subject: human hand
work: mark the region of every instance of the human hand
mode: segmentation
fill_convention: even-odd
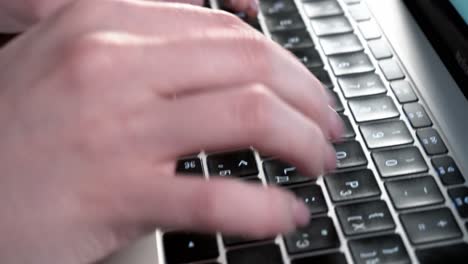
[[[56,13],[0,50],[0,121],[2,125],[0,140],[0,208],[2,212],[0,228],[3,237],[0,241],[0,258],[3,263],[90,263],[103,257],[157,227],[206,232],[218,231],[232,235],[246,235],[257,238],[288,232],[308,221],[309,211],[292,194],[274,187],[265,188],[231,180],[214,179],[208,182],[195,177],[176,177],[175,162],[179,156],[203,150],[219,150],[252,146],[261,151],[273,154],[297,166],[309,175],[318,175],[335,165],[335,153],[327,138],[339,138],[341,129],[340,118],[328,106],[329,99],[321,84],[290,54],[230,14],[186,5],[132,1],[81,0],[74,3]]]

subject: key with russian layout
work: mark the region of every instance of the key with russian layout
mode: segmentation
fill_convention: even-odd
[[[347,33],[353,32],[353,28],[350,23],[345,16],[337,16],[333,17],[330,17],[314,19],[311,19],[311,24],[313,29],[317,36],[321,37],[324,36]]]
[[[460,216],[464,218],[468,217],[468,187],[457,187],[459,188],[450,189],[448,192],[454,204],[457,209]]]
[[[307,67],[312,68],[323,68],[324,65],[319,53],[318,53],[316,49],[312,48],[304,48],[300,49],[296,49],[291,52]]]
[[[344,132],[342,136],[342,139],[350,139],[355,138],[356,134],[349,119],[346,115],[342,114],[340,114],[341,119],[342,118],[344,126]]]
[[[192,157],[190,158],[184,158],[177,161],[176,169],[176,173],[178,174],[189,175],[199,176],[203,177],[203,171],[202,164],[200,158],[196,157]]]
[[[315,184],[310,185],[306,185],[302,186],[294,187],[290,189],[295,195],[307,205],[312,215],[328,212],[328,208],[326,203],[322,192],[321,187]]]
[[[283,264],[281,252],[279,246],[275,244],[271,243],[272,244],[267,244],[249,247],[238,249],[229,250],[226,255],[227,263],[232,264],[260,263],[277,264]]]
[[[310,18],[315,18],[333,16],[342,15],[343,11],[340,6],[336,0],[323,0],[321,1],[317,1],[307,2],[303,4],[304,10],[306,15]]]
[[[336,213],[344,233],[348,236],[363,234],[382,231],[391,230],[395,228],[395,224],[385,202],[383,201],[370,201],[372,202],[367,202],[355,204],[339,206],[336,207]]]
[[[393,56],[392,52],[387,44],[384,39],[375,39],[377,40],[372,40],[368,42],[369,48],[372,53],[377,60],[386,59],[390,58]]]
[[[365,21],[358,24],[359,29],[366,40],[376,39],[381,37],[381,33],[379,28],[374,21]]]
[[[258,170],[255,159],[254,154],[252,150],[244,150],[242,151],[238,151],[225,153],[213,154],[208,156],[207,159],[208,168],[210,176],[231,176],[246,177],[258,175]]]
[[[401,180],[387,182],[385,185],[387,190],[396,209],[406,209],[425,206],[440,204],[445,201],[442,194],[439,189],[434,179],[430,176],[421,177]]]
[[[295,4],[293,0],[269,0],[267,1],[260,1],[260,9],[263,15],[267,16],[271,16],[286,13],[298,12]]]
[[[359,142],[355,141],[345,141],[347,142],[335,143],[334,145],[336,153],[337,163],[337,169],[345,169],[355,167],[364,166],[368,163],[367,159]]]
[[[336,202],[345,201],[364,198],[370,197],[379,196],[381,193],[375,178],[371,170],[365,169],[367,170],[362,170],[347,172],[339,173],[328,175],[324,178],[325,182],[330,194],[332,201]]]
[[[219,253],[216,238],[214,235],[205,235],[182,232],[168,232],[163,235],[163,241],[166,263],[171,264],[179,264],[193,262],[197,261],[214,259],[218,257]]]
[[[340,113],[344,111],[344,107],[341,101],[336,93],[337,92],[330,92],[331,96],[334,98],[335,106],[334,104],[333,108],[336,112]]]
[[[441,180],[444,185],[452,185],[461,184],[465,182],[465,180],[460,171],[454,160],[449,156],[444,156],[442,157],[438,157],[432,158],[431,162]]]
[[[354,5],[350,5],[348,6],[348,10],[351,16],[355,21],[359,22],[366,21],[371,19],[371,15],[368,9],[365,5],[366,4],[356,4]]]
[[[291,165],[276,159],[271,160],[263,161],[263,166],[266,177],[269,183],[279,185],[287,185],[306,182],[312,180],[312,178],[304,176],[297,171],[296,167],[292,166]]]
[[[284,238],[287,250],[289,254],[294,254],[325,249],[336,248],[340,246],[340,242],[336,232],[335,228],[331,219],[327,217],[321,217],[319,218],[312,218],[308,226],[301,228],[297,230],[293,233],[287,235],[286,234]]]
[[[380,77],[374,73],[365,73],[365,74],[350,76],[346,76],[338,78],[338,82],[341,89],[342,89],[343,93],[346,98],[350,98],[366,96],[373,95],[382,94],[388,92]]]
[[[386,121],[377,123],[367,124],[360,125],[360,129],[364,139],[369,149],[383,148],[386,147],[404,145],[413,143],[414,141],[412,136],[404,122],[400,120],[393,121]]]
[[[357,123],[365,122],[395,118],[401,116],[393,101],[391,97],[385,96],[373,96],[371,97],[367,97],[350,99],[348,103],[355,119]]]
[[[448,152],[448,151],[444,143],[439,134],[435,129],[431,128],[425,128],[423,129],[419,129],[416,133],[419,140],[423,146],[425,150],[428,155],[435,155],[444,154]]]
[[[363,51],[364,49],[358,37],[355,34],[349,33],[348,34],[336,35],[328,36],[320,38],[320,43],[324,51],[327,56],[348,53]]]
[[[336,55],[329,57],[330,65],[333,71],[336,76],[341,76],[355,74],[370,72],[374,72],[375,68],[366,53],[360,52],[356,53],[344,54]]]
[[[428,168],[424,159],[417,147],[404,147],[406,148],[395,149],[380,151],[376,151],[372,153],[373,159],[380,174],[382,178],[399,176],[427,172]]]
[[[461,231],[452,214],[448,208],[441,208],[428,211],[424,211],[412,213],[402,214],[400,216],[403,226],[412,244],[420,244],[457,238],[462,236]]]
[[[271,32],[283,31],[299,29],[304,29],[305,25],[299,13],[287,13],[285,14],[279,14],[265,17],[265,22],[268,30]]]
[[[313,263],[322,264],[347,264],[346,258],[345,257],[343,253],[331,253],[329,254],[312,256],[308,257],[293,259],[291,263],[294,264],[309,264]]]
[[[401,264],[407,264],[411,263],[406,249],[399,235],[390,235],[354,240],[349,242],[350,251],[356,264],[368,264],[372,263],[387,264],[392,264],[396,263]]]
[[[417,101],[418,99],[412,88],[411,84],[408,81],[404,80],[399,80],[397,81],[391,82],[391,84],[390,85],[397,99],[401,104],[413,102]]]
[[[278,32],[271,33],[272,40],[276,42],[283,47],[287,49],[310,48],[314,46],[312,39],[308,32],[304,29],[299,29],[297,30],[293,30]]]
[[[385,77],[388,81],[403,79],[405,78],[405,74],[403,72],[401,68],[396,61],[397,60],[389,59],[385,59],[387,60],[383,60],[379,61],[379,66]]]
[[[458,264],[466,264],[468,257],[468,244],[464,243],[456,244],[433,248],[429,248],[416,250],[416,255],[420,263],[425,264],[439,264],[443,263]]]
[[[319,68],[308,68],[314,75],[323,85],[329,89],[331,89],[335,86],[334,85],[327,70],[326,72],[326,70]]]
[[[404,104],[403,109],[411,124],[414,128],[419,128],[432,126],[432,123],[424,108],[421,104],[417,103]]]

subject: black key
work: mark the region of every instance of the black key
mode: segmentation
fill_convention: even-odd
[[[285,48],[288,49],[306,48],[315,46],[309,34],[305,29],[300,29],[298,30],[294,30],[279,32],[272,33],[271,36],[273,40]]]
[[[402,145],[406,144],[410,144],[414,141],[411,134],[403,121],[399,120],[394,121],[388,121],[370,124],[364,124],[360,126],[361,132],[369,149],[383,148],[386,147]]]
[[[363,36],[366,40],[376,39],[381,37],[381,33],[380,30],[376,24],[372,21],[364,21],[366,22],[359,23],[359,28]]]
[[[320,42],[325,54],[328,56],[346,53],[358,52],[364,50],[364,48],[361,43],[359,39],[355,34],[349,33],[350,34],[334,35],[320,38]]]
[[[282,31],[288,30],[301,29],[305,28],[305,25],[299,13],[287,13],[285,14],[280,14],[273,16],[265,17],[265,22],[269,31],[271,32]]]
[[[315,218],[311,219],[309,225],[305,227],[298,229],[293,233],[284,236],[287,250],[290,254],[293,254],[331,248],[336,248],[340,246],[340,242],[336,232],[335,228],[331,219],[326,217],[322,217],[320,218]]]
[[[367,165],[367,160],[365,156],[362,148],[359,142],[355,141],[348,141],[345,142],[334,144],[335,149],[336,153],[337,163],[337,169],[343,169]]]
[[[363,96],[375,95],[379,94],[386,93],[387,90],[380,77],[374,73],[367,73],[361,75],[347,76],[338,78],[338,82],[346,98],[360,97]]]
[[[362,52],[356,53],[336,55],[329,58],[330,64],[332,69],[336,76],[340,76],[354,74],[370,72],[374,71],[375,69],[372,63],[369,58],[366,54]]]
[[[387,43],[382,39],[378,39],[376,40],[372,40],[368,42],[369,47],[371,51],[375,58],[379,60],[391,58],[393,55]]]
[[[465,180],[460,171],[454,160],[450,157],[449,156],[446,156],[442,157],[432,158],[432,164],[441,180],[444,185],[450,185],[461,184],[465,182]]]
[[[448,208],[444,208],[427,211],[408,213],[399,216],[412,244],[420,244],[456,238],[462,236],[461,231],[454,219],[452,214]]]
[[[254,154],[250,149],[241,151],[208,155],[207,162],[210,176],[235,176],[244,177],[258,175],[258,170],[255,159]]]
[[[379,66],[383,73],[385,77],[388,81],[403,79],[405,78],[405,75],[400,67],[396,61],[392,59],[386,59],[388,60],[383,60],[379,62]]]
[[[437,264],[450,262],[448,263],[453,264],[466,264],[468,257],[468,244],[463,243],[463,244],[448,245],[443,247],[431,248],[416,250],[416,255],[420,263],[425,264]]]
[[[348,6],[348,10],[351,16],[354,20],[359,22],[369,20],[371,19],[371,16],[369,11],[365,5],[366,4],[355,4],[357,5],[352,5]]]
[[[435,155],[447,153],[448,151],[444,143],[439,134],[435,129],[431,128],[426,128],[422,129],[418,129],[416,133],[419,140],[423,146],[425,150],[428,155]]]
[[[329,74],[326,70],[317,68],[309,68],[309,69],[320,82],[326,87],[330,89],[332,89],[334,86]]]
[[[418,148],[416,147],[405,147],[407,148],[396,149],[381,151],[376,151],[372,153],[373,160],[374,160],[378,170],[379,170],[381,177],[391,177],[427,172],[428,168]]]
[[[344,126],[344,132],[342,136],[342,139],[351,139],[355,137],[356,135],[353,128],[351,123],[349,119],[346,115],[340,114],[341,119],[342,118]]]
[[[432,123],[424,108],[421,104],[417,103],[412,103],[408,104],[404,104],[403,109],[411,124],[414,128],[419,128],[432,126]]]
[[[320,186],[313,184],[315,185],[308,185],[297,187],[291,188],[291,191],[301,200],[307,205],[312,215],[314,215],[327,212],[328,210],[322,191]]]
[[[398,101],[403,104],[404,103],[414,102],[418,100],[418,99],[412,88],[410,83],[408,81],[404,80],[398,80],[400,81],[395,81],[390,84],[391,87]]]
[[[363,203],[340,206],[336,207],[336,212],[344,232],[348,236],[368,233],[395,229],[395,224],[385,202],[383,201],[372,201]]]
[[[323,68],[324,65],[319,53],[318,53],[316,49],[312,48],[305,48],[301,49],[296,49],[292,51],[295,56],[307,67],[312,68]]]
[[[468,217],[468,187],[458,187],[460,188],[450,189],[448,192],[454,204],[457,209],[460,216],[464,218]]]
[[[333,98],[334,98],[335,104],[333,107],[333,108],[336,112],[340,113],[344,111],[344,107],[341,101],[338,96],[335,92],[332,92],[330,93]]]
[[[330,175],[324,177],[325,182],[330,194],[332,201],[336,202],[345,201],[376,196],[379,196],[381,193],[375,178],[371,170],[361,170],[349,172],[338,173]]]
[[[275,244],[271,243],[272,244],[268,244],[239,249],[233,250],[228,251],[226,255],[227,259],[227,263],[232,264],[260,263],[277,264],[283,264],[282,257],[279,246]]]
[[[315,19],[311,19],[311,24],[313,29],[317,36],[321,37],[324,36],[339,34],[348,33],[353,32],[353,29],[350,23],[345,16],[334,16],[336,17],[331,17]]]
[[[216,238],[214,235],[204,235],[181,232],[171,232],[163,234],[163,241],[166,263],[171,264],[175,264],[192,262],[217,258],[219,255]]]
[[[191,158],[185,158],[177,161],[176,169],[176,173],[180,174],[193,175],[198,175],[203,177],[203,170],[201,161],[198,157],[195,157]]]
[[[385,185],[396,209],[404,209],[440,204],[444,202],[444,199],[434,179],[430,175],[425,177],[421,177],[387,182]]]
[[[343,14],[343,11],[338,3],[334,0],[323,0],[321,1],[315,1],[304,3],[303,5],[305,13],[309,18],[317,18],[321,17],[334,16]]]
[[[330,253],[330,254],[314,256],[297,259],[292,260],[291,264],[309,264],[313,263],[328,264],[347,264],[346,258],[345,257],[343,253]]]
[[[242,237],[234,236],[236,237],[230,236],[224,236],[223,234],[223,243],[228,247],[245,244],[257,242],[261,241],[261,240],[249,238],[247,237]],[[268,239],[268,240],[272,240],[275,238],[270,238],[272,239]]]
[[[269,183],[273,184],[282,185],[286,185],[300,183],[305,182],[313,180],[309,177],[304,176],[297,171],[296,167],[290,165],[277,159],[273,160],[264,161],[263,165],[264,171]]]
[[[399,112],[390,96],[377,96],[375,97],[371,97],[357,98],[349,100],[349,105],[352,112],[357,123],[358,122],[364,122],[380,120],[399,117]]]
[[[411,262],[405,247],[399,235],[388,235],[384,236],[354,240],[349,242],[350,249],[354,260],[356,264],[372,264],[370,263],[389,264],[397,263],[400,264],[410,264]]]
[[[260,7],[261,11],[265,16],[269,16],[276,15],[284,13],[297,12],[297,9],[295,4],[294,1],[290,0],[270,0],[268,1],[260,1]]]

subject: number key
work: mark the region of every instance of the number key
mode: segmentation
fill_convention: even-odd
[[[435,129],[431,128],[424,128],[426,129],[421,129],[416,132],[417,135],[427,154],[430,155],[434,155],[447,153],[448,151],[438,132]]]

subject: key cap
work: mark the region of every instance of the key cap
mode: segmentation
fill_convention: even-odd
[[[383,178],[399,176],[427,172],[428,168],[418,148],[416,147],[406,147],[404,148],[380,151],[376,151],[372,153],[373,159],[380,174]]]
[[[388,121],[370,124],[364,124],[360,126],[361,132],[369,149],[373,149],[380,148],[410,144],[414,141],[411,134],[403,121],[399,120],[394,121]]]
[[[301,29],[297,30],[293,30],[271,33],[271,35],[272,39],[280,45],[287,49],[309,48],[314,46],[314,44],[308,32],[304,29]]]
[[[381,193],[375,178],[371,170],[361,170],[348,172],[338,173],[326,176],[324,179],[330,195],[333,202],[337,202],[365,198],[370,197],[379,196]]]
[[[292,13],[297,12],[297,9],[295,4],[294,1],[290,0],[270,0],[266,1],[260,1],[260,8],[262,13],[266,16],[270,16],[277,15],[285,13]]]
[[[166,263],[171,264],[175,264],[192,262],[217,258],[219,255],[216,238],[214,235],[204,235],[182,232],[171,232],[163,234],[163,241]]]
[[[464,218],[468,217],[468,188],[466,187],[461,187],[457,188],[451,189],[448,192],[454,204],[457,209],[460,216]]]
[[[342,136],[342,139],[350,139],[355,138],[356,135],[353,128],[351,123],[349,119],[346,115],[340,114],[341,119],[342,118],[344,126],[344,132]]]
[[[348,10],[351,16],[355,21],[360,22],[368,20],[372,19],[371,18],[370,12],[364,4],[354,4],[356,5],[352,5],[348,6]]]
[[[468,259],[468,244],[460,243],[461,244],[449,245],[440,247],[423,249],[416,250],[416,255],[420,263],[427,264],[438,264],[450,262],[448,263],[452,264],[466,264],[466,260]]]
[[[232,264],[260,263],[279,264],[283,264],[282,258],[279,246],[275,244],[271,243],[272,244],[267,244],[238,249],[228,251],[226,255],[227,263]]]
[[[321,0],[323,1],[319,1],[307,2],[303,4],[304,10],[306,15],[310,18],[315,18],[331,16],[342,15],[343,11],[340,6],[336,1],[332,0]]]
[[[308,47],[310,48],[296,49],[291,52],[307,67],[312,68],[323,68],[324,65],[319,53],[318,53],[316,49],[312,48]]]
[[[345,169],[355,167],[363,166],[367,165],[367,160],[365,156],[361,146],[359,142],[355,141],[348,141],[346,142],[338,143],[334,144],[336,152],[337,164],[337,169]]]
[[[399,117],[399,112],[395,105],[390,97],[386,96],[374,96],[372,97],[357,98],[349,100],[349,105],[355,119],[357,123],[372,121],[381,120]]]
[[[386,264],[391,264],[395,263],[404,264],[410,264],[411,262],[405,247],[399,235],[387,235],[384,236],[354,240],[349,242],[350,250],[356,264],[369,264],[373,263]]]
[[[231,236],[227,236],[223,235],[222,240],[223,238],[223,242],[226,247],[231,247],[233,246],[246,244],[262,241],[264,240],[253,239],[248,237]],[[275,238],[270,238],[272,239],[263,239],[266,240],[272,240]]]
[[[304,176],[297,171],[296,167],[290,165],[277,159],[273,160],[264,161],[263,166],[265,174],[270,184],[287,185],[305,182],[313,180],[312,178]]]
[[[328,264],[347,264],[346,258],[345,257],[343,253],[330,253],[330,254],[314,256],[297,259],[292,260],[291,264],[309,264],[313,263]]]
[[[273,16],[269,16],[265,17],[265,22],[267,27],[270,32],[282,31],[300,29],[304,29],[305,25],[299,13],[287,13],[285,14],[280,14]]]
[[[313,29],[317,36],[321,37],[324,36],[353,32],[353,28],[345,16],[337,16],[335,17],[330,17],[314,19],[311,19],[311,24]]]
[[[286,246],[288,253],[293,254],[304,252],[314,251],[324,249],[336,248],[340,246],[340,242],[336,232],[335,228],[331,219],[327,217],[320,217],[311,219],[309,225],[305,227],[298,229],[293,233],[284,236]]]
[[[244,150],[242,151],[230,152],[226,153],[214,154],[208,156],[207,160],[208,168],[210,176],[232,176],[245,177],[258,175],[258,170],[255,159],[254,154],[251,150]]]
[[[418,100],[416,94],[415,94],[411,85],[408,81],[404,80],[398,80],[400,81],[395,81],[390,84],[391,87],[398,101],[402,104],[412,102],[414,102]]]
[[[461,184],[465,182],[465,180],[460,171],[454,160],[449,156],[444,156],[442,157],[432,158],[431,162],[441,180],[444,185],[450,185]]]
[[[343,2],[349,5],[360,3],[360,0],[343,0]]]
[[[449,209],[445,208],[412,213],[402,214],[400,216],[403,226],[412,244],[420,244],[444,240],[461,237],[462,235],[461,231],[454,219],[452,214]]]
[[[379,66],[383,73],[385,77],[388,81],[403,79],[405,78],[405,75],[400,67],[396,61],[392,59],[386,59],[388,60],[383,60],[379,62]]]
[[[385,201],[373,201],[371,202],[367,202],[336,207],[336,212],[344,233],[348,236],[395,229],[395,224],[391,216]]]
[[[314,68],[308,68],[314,75],[323,85],[329,89],[332,89],[334,86],[331,79],[329,74],[326,70],[322,69]]]
[[[365,73],[365,74],[350,76],[346,76],[338,78],[338,82],[346,98],[350,98],[381,94],[386,92],[387,90],[380,77],[374,73]]]
[[[334,98],[335,104],[333,107],[333,108],[336,112],[340,113],[344,111],[344,107],[341,101],[338,96],[335,92],[332,92],[330,93],[333,98]]]
[[[373,21],[366,21],[358,24],[360,30],[363,36],[366,40],[376,39],[381,37],[380,29],[378,27]]]
[[[444,199],[434,179],[430,176],[421,177],[387,182],[385,185],[396,209],[404,209],[440,204],[444,202]]]
[[[368,56],[365,53],[360,52],[356,53],[336,55],[331,57],[329,59],[330,64],[335,76],[342,76],[346,75],[363,73],[370,72],[374,71],[375,69],[373,65]]]
[[[426,112],[424,108],[421,104],[417,103],[412,103],[408,104],[404,104],[403,109],[411,124],[414,128],[419,128],[432,126],[432,123]]]
[[[192,175],[196,176],[195,175],[203,177],[203,170],[201,160],[197,157],[194,157],[190,158],[185,158],[177,161],[176,170],[176,174]]]
[[[308,185],[296,187],[291,188],[291,191],[301,200],[307,205],[312,215],[323,213],[327,213],[328,209],[320,186],[314,184],[312,185]]]
[[[416,133],[419,140],[423,146],[425,150],[428,155],[435,155],[447,153],[448,151],[444,143],[439,134],[435,129],[431,128],[426,128],[422,129],[418,129]]]
[[[325,54],[328,56],[333,55],[363,51],[364,49],[358,37],[354,34],[350,33],[351,34],[333,35],[320,38],[320,42]]]
[[[375,39],[377,40],[372,40],[368,42],[369,47],[372,53],[377,60],[386,59],[391,58],[393,55],[387,43],[382,39]]]

